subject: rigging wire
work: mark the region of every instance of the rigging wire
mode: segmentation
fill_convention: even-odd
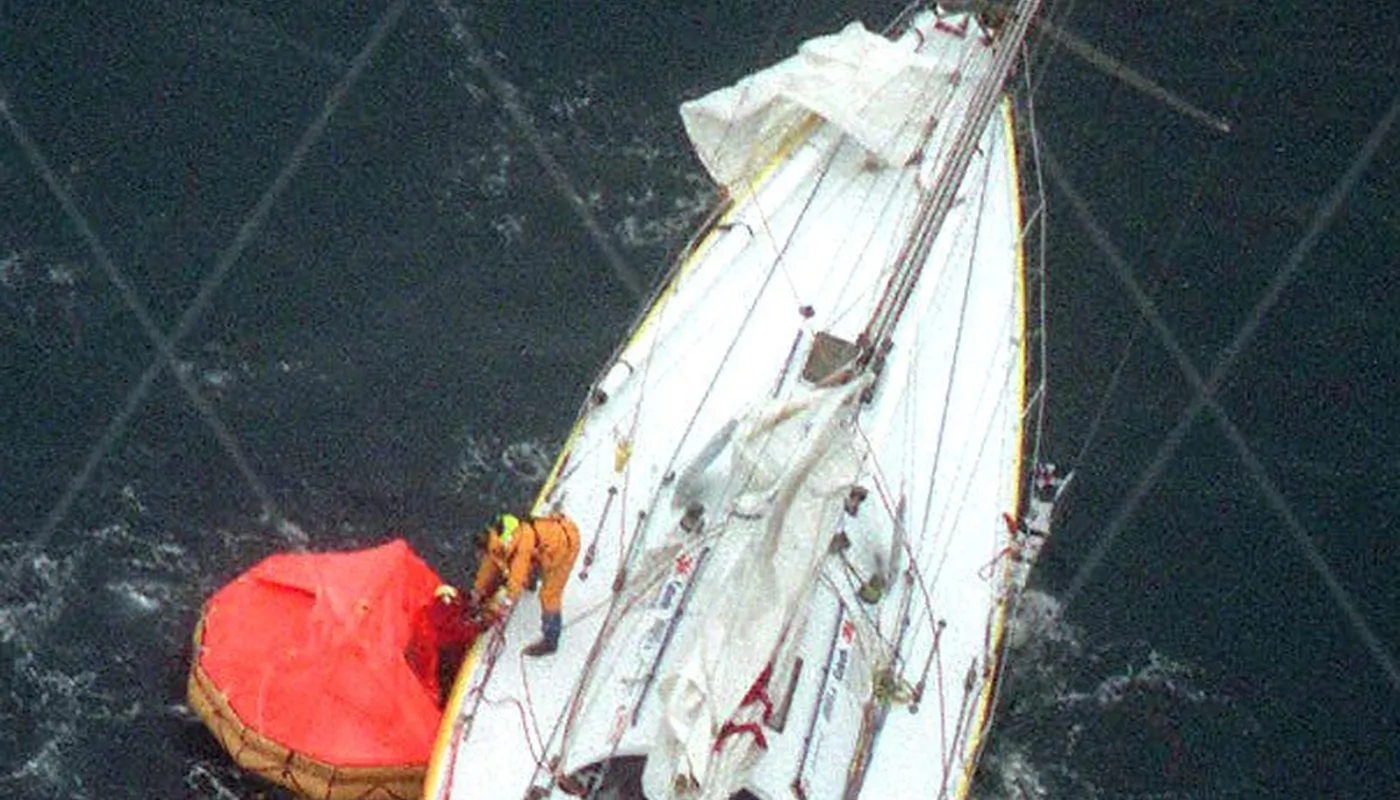
[[[1228,119],[1206,111],[1184,99],[1122,62],[1112,57],[1062,28],[1041,19],[1036,22],[1041,31],[1087,63],[1185,116],[1220,133],[1230,133],[1233,125]]]
[[[1035,225],[1038,245],[1034,273],[1022,266],[1022,282],[1035,278],[1035,330],[1023,332],[1023,338],[1029,334],[1035,337],[1038,384],[1028,400],[1036,405],[1036,411],[1031,463],[1038,464],[1044,459],[1043,450],[1048,404],[1049,381],[1048,364],[1048,271],[1047,267],[1049,215],[1044,173],[1040,166],[1040,147],[1034,98],[1035,86],[1031,70],[1032,56],[1027,45],[1022,42],[1023,77],[1026,88],[1024,104],[1029,134],[1029,164],[1034,172],[1036,208],[1022,224],[1020,249],[1024,260],[1026,232]],[[1029,320],[1029,309],[1023,309],[1023,313]],[[1023,297],[1023,302],[1029,302],[1031,298]]]
[[[1071,32],[1060,24],[1049,21],[1051,17],[1068,18],[1073,11],[1074,1],[1068,0],[1064,12],[1056,14],[1038,14],[1032,23],[1040,35],[1037,49],[1044,49],[1039,75],[1044,76],[1050,59],[1061,47],[1096,69],[1159,102],[1178,113],[1220,133],[1231,133],[1234,124],[1223,116],[1207,111],[1185,99],[1122,61],[1111,56]],[[1005,11],[1010,9],[1009,3],[992,0],[983,0],[982,5]],[[1028,53],[1027,60],[1028,65],[1032,54]],[[1038,82],[1031,92],[1039,88]]]
[[[1040,226],[1039,317],[1040,390],[1035,441],[1032,464],[1042,461],[1043,434],[1049,405],[1047,401],[1048,386],[1047,271],[1044,263],[1048,249],[1048,234],[1045,177],[1041,168],[1040,139],[1035,133],[1035,98],[1048,72],[1048,68],[1062,45],[1081,58],[1189,116],[1221,132],[1229,132],[1230,122],[1189,104],[1125,65],[1102,53],[1069,32],[1062,22],[1072,16],[1076,0],[1066,0],[1063,12],[1041,14],[1035,21],[1035,28],[1039,33],[1034,49],[1023,45],[1023,74],[1026,86],[1025,105],[1032,133],[1030,140],[1041,206],[1038,210],[1042,217]],[[1140,317],[1101,397],[1100,404],[1072,464],[1077,468],[1083,465],[1105,418],[1111,399],[1115,395],[1134,346],[1146,324]],[[1061,19],[1060,23],[1049,22],[1051,17]],[[1117,69],[1108,69],[1107,64],[1116,65]],[[1032,76],[1032,63],[1038,67]]]
[[[1075,469],[1083,468],[1097,442],[1098,436],[1106,419],[1111,403],[1121,387],[1122,380],[1140,337],[1149,325],[1146,318],[1139,314],[1132,330],[1105,387],[1101,393],[1098,407],[1088,426],[1082,442],[1071,463]],[[1162,259],[1164,266],[1169,265],[1185,236],[1186,228],[1186,218],[1179,218]],[[1205,191],[1215,170],[1214,165],[1204,171],[1194,188],[1189,206],[1193,205]],[[1166,278],[1160,278],[1147,294],[1154,297]],[[1046,346],[1048,336],[1042,339],[1042,349]],[[1213,162],[1218,160],[1214,155],[1209,159]]]
[[[947,427],[952,407],[963,336],[967,323],[967,316],[974,280],[977,251],[975,237],[973,246],[969,249],[958,312],[958,322],[954,334],[939,422],[934,445],[933,457],[923,503],[924,513],[920,523],[920,531],[929,531],[929,523],[934,503],[935,485],[947,432]],[[979,194],[977,209],[971,225],[974,231],[980,230],[982,217],[986,208],[988,192],[985,188],[987,175],[991,172],[992,160],[989,156],[985,160],[981,184],[984,188]],[[945,558],[952,541],[950,537],[944,537],[944,550]]]
[[[1087,202],[1069,182],[1061,166],[1047,149],[1044,154],[1051,178],[1068,199],[1075,212],[1195,391],[1195,396],[1106,527],[1061,599],[1066,607],[1075,600],[1146,495],[1159,479],[1200,412],[1208,409],[1303,556],[1318,575],[1393,690],[1400,695],[1400,668],[1326,561],[1258,457],[1214,396],[1244,350],[1262,326],[1265,318],[1298,273],[1400,117],[1400,95],[1396,96],[1367,138],[1351,165],[1329,190],[1304,235],[1290,253],[1232,341],[1225,348],[1208,377],[1202,377],[1163,320],[1154,303],[1148,298],[1127,268],[1125,260],[1093,216]]]
[[[1075,469],[1082,468],[1097,440],[1112,400],[1118,392],[1128,364],[1140,337],[1149,326],[1145,317],[1139,314],[1124,346],[1117,363],[1101,395],[1099,405],[1072,463]],[[1184,238],[1186,223],[1184,218],[1179,220],[1163,260],[1164,266],[1169,265],[1178,246]],[[1163,277],[1146,294],[1153,297],[1165,281]],[[1197,189],[1197,194],[1204,189],[1206,181],[1202,180]]]
[[[497,70],[486,56],[480,43],[466,25],[466,15],[449,0],[436,0],[437,8],[447,21],[451,35],[464,49],[470,62],[483,76],[518,132],[526,141],[540,164],[552,180],[559,195],[568,203],[592,238],[620,283],[640,302],[647,297],[645,282],[626,262],[596,218],[566,172],[550,152],[514,86]]]
[[[1076,0],[1066,0],[1063,12],[1043,14],[1036,18],[1035,27],[1039,34],[1034,52],[1023,44],[1024,77],[1026,85],[1025,104],[1032,134],[1030,139],[1041,205],[1038,212],[1047,215],[1044,169],[1038,167],[1042,163],[1040,138],[1035,135],[1035,97],[1043,83],[1050,64],[1062,45],[1074,54],[1187,115],[1221,132],[1228,132],[1231,127],[1228,121],[1192,106],[1128,67],[1100,52],[1087,43],[1069,33],[1063,22],[1072,15]],[[1044,261],[1048,248],[1048,226],[1042,218],[1040,227],[1041,261],[1039,275],[1040,368],[1041,392],[1036,427],[1037,433],[1033,463],[1040,462],[1043,433],[1048,405],[1044,393],[1048,392],[1047,277]],[[1083,465],[1101,427],[1137,340],[1147,322],[1140,317],[1101,397],[1100,404],[1072,464],[1077,468]],[[1060,19],[1060,23],[1050,23],[1051,16]],[[1031,67],[1033,63],[1039,65],[1033,76]],[[1109,64],[1116,65],[1117,69],[1108,69]],[[1179,227],[1177,233],[1178,239],[1183,229]]]
[[[743,315],[743,321],[732,337],[720,360],[722,364],[728,361],[739,344],[745,328],[756,317],[760,303],[775,275],[783,272],[784,259],[795,237],[792,233],[802,226],[821,187],[830,176],[830,166],[834,161],[841,147],[845,145],[845,140],[835,143],[826,157],[826,164],[819,170],[818,177],[802,206],[788,236],[777,249],[771,263],[764,272],[762,280],[754,291],[752,298]],[[667,472],[673,468],[693,430],[719,381],[720,375],[718,370],[709,380],[695,405],[695,410],[687,421],[685,428],[666,464]],[[748,187],[753,196],[752,205],[766,218],[766,212],[758,206],[758,192],[753,184]],[[772,233],[765,223],[765,230],[771,238]]]
[[[967,109],[949,147],[950,152],[938,173],[928,197],[920,206],[915,224],[919,232],[905,252],[901,253],[899,266],[886,287],[885,292],[865,331],[866,340],[871,348],[878,348],[887,339],[899,319],[920,275],[933,243],[956,199],[957,192],[981,134],[998,104],[1014,62],[1020,51],[1019,47],[1003,47],[993,50],[986,74],[969,99]],[[1019,0],[1016,10],[1008,21],[1007,29],[997,34],[1005,41],[1022,42],[1032,19],[1039,9],[1042,0]]]
[[[123,405],[111,421],[30,544],[31,551],[41,551],[70,511],[73,502],[87,485],[97,465],[108,454],[143,401],[160,372],[169,368],[211,427],[261,503],[263,512],[282,535],[301,545],[306,541],[305,534],[288,522],[246,460],[232,433],[223,425],[202,397],[182,380],[179,371],[173,368],[175,348],[190,333],[287,186],[325,131],[329,121],[405,10],[408,0],[397,0],[381,17],[337,84],[332,88],[319,112],[289,155],[287,161],[241,225],[235,237],[200,284],[199,291],[168,336],[161,334],[135,293],[116,268],[94,232],[9,109],[6,92],[0,87],[0,110],[15,137],[117,287],[159,352],[129,393]]]
[[[938,92],[929,104],[923,107],[919,115],[912,115],[901,123],[901,133],[910,130],[916,121],[924,128],[922,149],[927,147],[933,129],[930,123],[942,119],[954,98],[954,92]],[[964,74],[976,57],[968,53],[957,54],[951,64],[940,54],[932,67],[937,73],[951,75]],[[865,292],[858,295],[851,294],[847,309],[838,309],[830,316],[832,326],[849,314],[856,313],[856,308],[869,300]],[[883,218],[900,217],[891,210],[899,195],[898,186],[892,186],[882,205],[884,210],[877,215]],[[922,201],[922,193],[915,193],[912,199],[909,215],[911,219],[917,218]],[[837,296],[846,296],[856,280],[856,273],[852,271]],[[920,6],[916,2],[901,13],[899,20],[908,19]],[[905,236],[897,227],[888,232],[889,241],[897,241]],[[876,239],[878,229],[872,228],[865,238],[867,246]],[[899,28],[898,20],[886,31],[886,35]],[[892,273],[898,270],[898,262],[889,264]],[[919,181],[917,171],[908,180]],[[861,207],[872,198],[867,195]],[[879,291],[873,284],[869,291]],[[927,152],[922,157],[928,159]]]
[[[1133,328],[1105,387],[1101,393],[1099,405],[1089,424],[1082,443],[1071,463],[1075,469],[1081,469],[1098,436],[1112,400],[1120,388],[1122,377],[1130,360],[1137,341],[1148,325],[1140,315]]]
[[[1042,30],[1039,25],[1034,25],[1034,29],[1038,34],[1031,45],[1025,44],[1032,39],[1029,33],[1023,43],[1023,73],[1027,87],[1027,97],[1028,101],[1036,95],[1049,72],[1049,68],[1059,50],[1059,42]],[[1064,20],[1072,15],[1076,0],[1066,0],[1063,11],[1049,8],[1038,16],[1039,20],[1055,17]],[[1055,0],[1049,0],[1047,6],[1055,6]],[[1032,76],[1032,64],[1038,65]]]

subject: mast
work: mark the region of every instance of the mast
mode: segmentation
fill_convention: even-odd
[[[937,176],[932,189],[920,202],[911,233],[899,255],[895,269],[862,336],[865,360],[887,347],[892,333],[917,283],[934,242],[953,204],[979,139],[999,101],[1032,19],[1039,11],[1042,0],[1018,0],[1016,7],[1005,20],[996,36],[992,66],[986,78],[975,88],[952,144],[950,154]]]

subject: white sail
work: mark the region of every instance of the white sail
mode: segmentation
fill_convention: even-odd
[[[695,609],[705,609],[696,637],[668,663],[657,683],[660,718],[644,781],[649,797],[674,797],[671,787],[693,785],[706,788],[704,795],[725,798],[743,785],[734,772],[712,759],[716,733],[740,711],[744,696],[778,651],[786,632],[802,620],[828,539],[828,522],[837,515],[862,460],[852,423],[863,384],[825,391],[800,404],[775,404],[748,416],[737,431],[727,485],[733,487],[733,498],[714,497],[706,506],[733,509],[711,536],[725,538],[739,557],[723,571],[708,570],[689,600]]]
[[[841,33],[809,40],[789,59],[679,108],[694,150],[717,183],[727,187],[742,186],[771,162],[790,133],[813,114],[852,138],[885,165],[903,164],[917,151],[927,133],[908,110],[933,106],[941,89],[936,77],[947,69],[938,60],[916,50],[912,41],[897,44],[864,28],[860,23],[851,23]]]

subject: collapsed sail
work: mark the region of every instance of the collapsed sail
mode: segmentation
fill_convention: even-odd
[[[814,115],[837,129],[886,165],[903,164],[918,150],[927,132],[909,110],[932,107],[941,88],[935,78],[940,72],[939,61],[915,50],[913,42],[892,42],[854,21],[839,33],[807,41],[792,58],[680,107],[681,116],[695,152],[716,182],[725,187],[743,186],[755,178],[757,172],[770,164],[802,122]]]
[[[711,796],[726,798],[742,786],[742,773],[725,760],[742,760],[749,747],[735,740],[740,749],[715,747],[715,734],[739,713],[755,679],[774,661],[788,632],[802,624],[820,559],[827,549],[826,524],[841,507],[861,460],[852,422],[862,386],[831,389],[799,404],[774,404],[747,416],[735,432],[727,478],[717,483],[731,486],[731,497],[689,497],[688,504],[735,510],[719,519],[723,529],[709,534],[729,540],[732,559],[716,559],[688,601],[705,613],[693,640],[680,649],[656,682],[661,718],[643,782],[652,798],[668,796],[667,787],[692,780],[708,789]],[[786,678],[791,665],[784,665],[779,678]]]

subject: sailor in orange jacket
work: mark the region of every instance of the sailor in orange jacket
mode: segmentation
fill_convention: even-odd
[[[504,596],[495,600],[495,612],[502,616],[506,615],[530,579],[533,568],[539,570],[539,595],[542,611],[542,639],[525,648],[524,653],[529,656],[547,655],[556,652],[562,627],[562,595],[579,550],[579,532],[575,523],[561,514],[520,518],[503,513],[487,533],[485,547],[474,583],[473,600],[479,604],[504,588]]]

